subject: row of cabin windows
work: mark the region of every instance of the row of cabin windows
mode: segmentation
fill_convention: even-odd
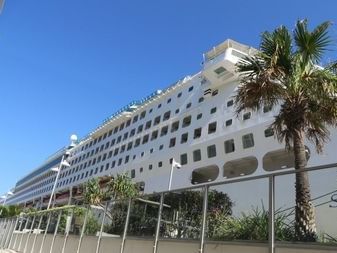
[[[142,140],[139,138],[135,140],[134,147],[138,147],[141,143],[146,144],[150,140],[156,140],[159,136],[159,130],[155,130],[151,135],[151,139],[149,134],[145,135]],[[133,142],[129,142],[126,148],[126,145],[122,145],[120,149],[116,148],[113,155],[116,156],[120,153],[124,153],[125,147],[128,151],[132,149]],[[208,125],[208,134],[212,134],[216,132],[217,126],[217,122],[213,122]],[[188,116],[183,119],[182,123],[182,127],[188,127],[191,123],[191,116]],[[171,124],[171,133],[173,133],[179,129],[179,121],[176,121]],[[201,138],[201,128],[194,129],[194,139]],[[168,132],[168,126],[163,126],[160,132],[160,136],[165,136]],[[181,137],[180,143],[186,143],[188,140],[188,133],[184,133]],[[176,137],[170,139],[169,146],[170,148],[176,146]],[[243,115],[245,120],[250,118],[251,112],[249,112]],[[230,119],[225,122],[226,127],[232,125],[232,119]],[[266,137],[273,135],[270,129],[265,133]],[[96,148],[95,154],[97,154],[99,150],[102,151],[104,147],[103,144],[100,148]],[[210,113],[214,113],[216,111],[216,107],[211,109]],[[202,116],[202,114],[198,114],[196,119],[200,119]],[[105,149],[109,148],[109,142],[105,145]],[[108,157],[109,159],[112,155],[112,151],[110,151]],[[101,158],[100,155],[97,159],[97,162],[100,162]],[[106,158],[106,154],[104,154],[102,160],[104,161]],[[91,151],[91,156],[94,154],[94,150]],[[93,166],[96,162],[96,159],[93,160]],[[89,158],[89,153],[87,153],[86,158]],[[81,161],[81,157],[79,157],[78,162]],[[114,139],[110,142],[114,144]],[[150,123],[147,123],[148,128],[150,125]],[[76,163],[77,158],[74,162]],[[141,129],[143,128],[138,128]]]
[[[105,139],[113,134],[115,134],[119,131],[123,130],[125,128],[130,126],[132,121],[132,123],[136,123],[137,121],[142,119],[145,118],[146,114],[146,111],[142,111],[139,115],[134,116],[132,120],[130,119],[125,122],[121,123],[122,124],[118,126],[114,128],[114,129],[107,132],[97,138],[84,146],[81,149],[81,151],[85,150]],[[191,85],[188,89],[188,93],[192,91],[194,87],[192,86]],[[182,92],[179,92],[177,96],[179,99],[182,95]],[[167,104],[171,103],[172,99],[170,97],[167,101]],[[158,109],[162,107],[162,106],[161,102],[157,107]],[[153,109],[151,108],[148,113],[152,113]]]
[[[105,145],[101,145],[101,147],[97,147],[96,150],[91,150],[90,156],[96,154],[101,151],[105,148],[106,149],[115,144],[115,138],[111,142],[107,142]],[[179,128],[179,121],[177,121],[172,124],[171,128],[171,132],[176,132]],[[76,163],[82,161],[80,160],[89,157],[89,151],[87,154],[72,161],[72,165]],[[191,117],[189,116],[183,120],[183,127],[188,126],[191,122]],[[160,136],[166,135],[168,130],[168,125],[162,128]],[[243,115],[243,120],[248,120],[251,116],[251,112],[248,112]],[[151,140],[157,139],[158,135],[157,130],[152,134]],[[232,119],[230,119],[225,122],[226,127],[232,125]],[[151,120],[145,124],[145,129],[151,128]],[[165,120],[169,118],[171,112],[167,111],[164,115]],[[215,124],[212,131],[212,124],[209,129],[209,133],[213,133],[216,129]],[[265,113],[270,111],[272,107],[266,107],[265,105],[264,110]],[[143,125],[139,125],[137,133],[140,133],[143,129]],[[160,116],[155,119],[154,124],[159,124],[160,120]],[[134,128],[130,133],[130,138],[136,133]],[[143,144],[148,143],[148,135],[143,140]],[[210,110],[211,114],[216,112],[216,106]],[[117,138],[117,143],[120,143],[122,139],[122,135]],[[136,147],[140,145],[140,139],[135,142]],[[128,143],[128,150],[132,149],[132,143]],[[128,137],[128,133],[125,133],[123,139],[124,141]],[[197,120],[201,118],[202,114],[201,113],[197,115]],[[122,153],[124,150],[122,147]]]
[[[251,148],[255,145],[254,141],[254,137],[252,133],[248,133],[250,134],[243,135],[242,138],[242,147],[245,149]],[[225,154],[235,152],[235,146],[234,139],[229,139],[224,141],[224,150]],[[217,152],[216,145],[214,144],[209,146],[208,146],[206,151],[207,153],[207,158],[213,158],[217,156]],[[202,154],[201,149],[197,149],[192,152],[192,156],[193,162],[198,162],[202,160]],[[184,153],[180,155],[180,165],[184,165],[188,164],[188,153]],[[272,136],[273,131],[269,128],[265,130],[265,136],[268,137]],[[131,177],[134,178],[136,173],[134,169],[132,170],[131,171]],[[159,162],[158,163],[158,168],[162,167],[162,161],[161,161]],[[151,170],[153,169],[153,165],[151,163],[148,168]],[[143,171],[143,167],[142,166],[139,170],[141,174]],[[170,160],[170,164],[172,164],[172,157]]]
[[[88,171],[85,173],[80,174],[71,178],[59,183],[59,187],[64,185],[69,184],[77,180],[85,178],[94,174],[101,173],[104,169],[107,170],[109,169],[110,163],[106,163],[106,164],[96,168],[95,170],[92,168],[90,172]],[[254,142],[254,137],[252,133],[250,133],[242,136],[242,145],[244,149],[254,147],[255,143]],[[235,151],[235,146],[234,139],[229,139],[224,142],[224,150],[226,154],[231,153]],[[217,154],[216,145],[211,145],[207,147],[207,158],[214,158]],[[201,161],[202,157],[201,156],[201,151],[202,150],[198,149],[193,151],[193,161],[196,162]],[[186,165],[188,162],[188,157],[186,153],[180,155],[180,161],[181,165]],[[111,168],[113,168],[117,165],[118,166],[122,165],[123,159],[121,158],[111,163]],[[265,137],[269,137],[274,135],[273,129],[269,128],[264,131]],[[183,142],[187,141],[187,133],[182,135],[181,141]],[[129,155],[127,155],[124,160],[124,163],[129,163]],[[162,167],[163,164],[161,160],[158,164],[158,168]],[[130,176],[136,176],[133,169]],[[149,165],[149,170],[152,170],[153,164]],[[144,171],[141,167],[140,172]]]

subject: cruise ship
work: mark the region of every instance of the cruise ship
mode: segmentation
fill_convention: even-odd
[[[277,141],[273,132],[269,127],[279,109],[264,107],[259,112],[245,111],[236,116],[233,97],[239,84],[239,77],[235,67],[237,62],[245,56],[256,53],[256,49],[229,39],[205,53],[201,71],[193,75],[185,77],[164,89],[156,91],[145,98],[132,102],[115,113],[81,140],[72,139],[72,145],[57,152],[46,160],[43,164],[18,181],[7,200],[6,204],[19,204],[28,207],[46,207],[50,197],[57,174],[52,169],[59,166],[65,156],[67,156],[67,166],[63,166],[57,179],[54,201],[56,205],[75,203],[81,199],[81,186],[91,178],[124,173],[129,173],[133,180],[141,185],[145,194],[187,188],[195,185],[226,181],[272,173],[276,170],[293,170],[293,155],[284,150],[284,144]],[[308,166],[312,166],[337,162],[334,151],[337,146],[337,132],[333,129],[331,133],[331,141],[325,145],[324,154],[317,155],[312,144],[306,143],[307,150]]]

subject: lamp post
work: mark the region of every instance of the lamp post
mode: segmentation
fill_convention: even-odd
[[[66,167],[70,167],[70,165],[67,160],[67,159],[70,154],[70,149],[72,149],[74,147],[77,140],[77,136],[75,135],[71,135],[70,140],[71,140],[71,144],[69,146],[67,150],[62,156],[61,161],[57,167],[49,169],[54,172],[57,172],[56,176],[50,197],[47,208],[47,210],[50,209],[50,208],[54,194],[55,194],[56,186],[61,172],[62,166]]]
[[[175,168],[181,168],[181,164],[179,164],[179,163],[174,160],[176,159],[172,159],[172,161],[170,173],[169,183],[168,187],[168,191],[172,190],[171,189],[173,174],[174,167]]]

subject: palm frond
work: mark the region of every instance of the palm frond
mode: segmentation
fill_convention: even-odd
[[[328,49],[328,47],[333,43],[329,35],[328,30],[332,22],[326,21],[319,25],[311,32],[308,29],[308,24],[307,20],[302,20],[297,22],[294,32],[294,40],[296,44],[297,48],[297,53],[301,56],[303,65],[309,62],[318,63],[321,59],[323,55]]]

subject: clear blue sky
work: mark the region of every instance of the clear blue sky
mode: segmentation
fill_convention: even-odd
[[[215,45],[228,38],[254,46],[258,46],[260,33],[283,24],[292,28],[297,19],[308,18],[313,26],[327,19],[337,23],[337,2],[333,0],[327,1],[248,1],[152,0],[141,1],[121,0],[99,0],[95,1],[79,0],[7,0],[0,18],[0,184],[0,194],[11,188],[18,179],[37,166],[52,153],[63,146],[68,144],[69,136],[73,133],[83,136],[98,125],[102,120],[127,103],[146,95],[157,89],[163,88],[184,76],[199,71],[203,53]],[[331,31],[337,39],[336,23]]]

